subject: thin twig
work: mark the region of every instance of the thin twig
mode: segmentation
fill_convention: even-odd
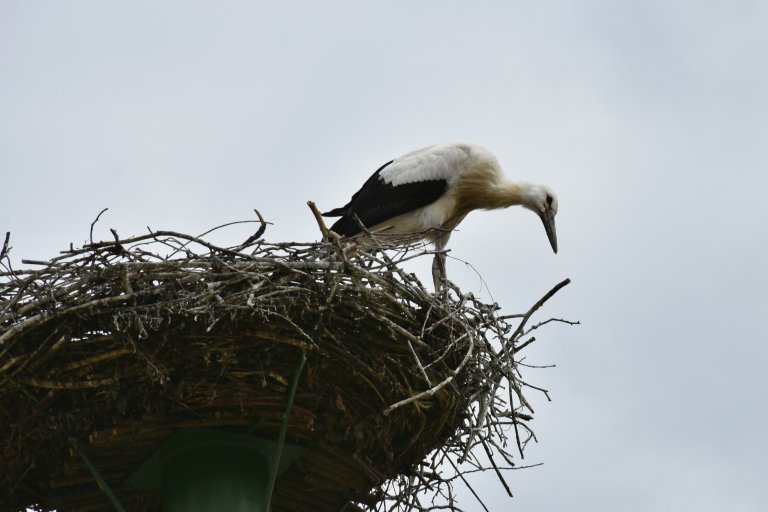
[[[2,246],[2,249],[0,249],[0,260],[4,258],[7,255],[8,251],[10,235],[10,231],[7,231],[5,235],[4,242]]]
[[[90,230],[89,235],[90,243],[93,244],[93,230],[95,225],[98,221],[102,214],[108,210],[108,208],[104,208],[97,216],[91,224],[90,226]]]

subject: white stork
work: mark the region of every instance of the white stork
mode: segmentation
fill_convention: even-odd
[[[557,252],[555,221],[558,205],[556,194],[545,185],[509,181],[504,177],[499,164],[494,155],[482,147],[467,143],[447,143],[416,150],[381,166],[352,197],[348,204],[322,214],[329,217],[340,217],[330,229],[340,235],[352,236],[361,232],[360,222],[371,232],[402,234],[422,233],[435,243],[437,255],[433,269],[436,285],[438,272],[444,276],[444,249],[452,231],[469,212],[478,209],[489,210],[519,205],[536,213],[543,223],[553,251]]]

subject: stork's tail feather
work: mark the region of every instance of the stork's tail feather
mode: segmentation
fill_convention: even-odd
[[[340,207],[334,209],[327,212],[322,213],[322,216],[329,217],[340,217],[345,215],[346,213],[346,207]]]

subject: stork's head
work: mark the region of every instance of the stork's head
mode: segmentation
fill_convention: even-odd
[[[531,184],[524,187],[525,194],[523,206],[528,209],[536,213],[541,219],[543,223],[553,251],[557,254],[557,241],[555,225],[555,216],[558,210],[558,202],[557,197],[553,190],[545,185]]]

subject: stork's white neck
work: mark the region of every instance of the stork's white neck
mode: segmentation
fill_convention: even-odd
[[[519,205],[536,212],[539,212],[547,194],[547,188],[542,185],[524,182],[516,182],[503,179],[498,185],[490,189],[487,198],[488,203],[485,209],[505,208],[512,206]]]
[[[517,205],[528,207],[532,202],[531,193],[532,185],[524,182],[516,182],[503,179],[500,183],[488,190],[487,199],[488,204],[485,209],[504,208]]]

